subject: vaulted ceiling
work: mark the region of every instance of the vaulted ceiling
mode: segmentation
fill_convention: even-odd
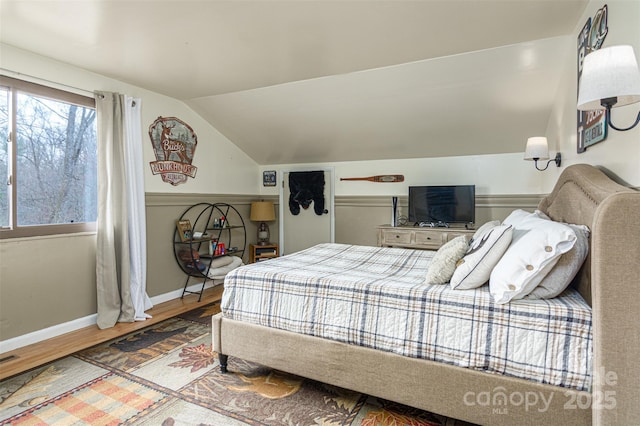
[[[5,43],[184,101],[259,164],[274,164],[430,157],[521,152],[527,137],[544,134],[568,54],[575,55],[575,28],[588,0],[517,0],[333,1],[307,0],[285,1],[201,1],[0,0],[0,40]]]

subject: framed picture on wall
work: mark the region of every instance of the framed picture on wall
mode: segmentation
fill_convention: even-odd
[[[185,219],[176,221],[177,227],[177,231],[181,241],[186,243],[192,239],[192,229],[191,225],[190,220]]]
[[[276,186],[276,171],[264,171],[263,174],[263,186]]]

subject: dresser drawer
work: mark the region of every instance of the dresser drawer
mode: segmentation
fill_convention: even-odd
[[[385,230],[383,233],[383,242],[389,244],[411,244],[411,237],[413,232],[409,230],[405,231],[399,230]]]
[[[421,230],[415,233],[415,244],[423,245],[438,248],[443,244],[445,235],[444,233],[437,231]]]
[[[379,246],[412,248],[426,250],[437,250],[444,244],[454,238],[463,235],[468,239],[473,235],[474,231],[461,228],[453,229],[449,228],[393,227],[386,225],[381,225],[378,229],[378,237],[377,241]]]

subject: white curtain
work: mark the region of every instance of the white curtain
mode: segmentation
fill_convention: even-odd
[[[98,122],[98,210],[96,267],[97,289],[97,323],[100,329],[113,327],[116,322],[130,322],[149,318],[145,311],[151,308],[152,304],[146,292],[146,224],[145,213],[140,99],[109,92],[98,92],[95,97]]]

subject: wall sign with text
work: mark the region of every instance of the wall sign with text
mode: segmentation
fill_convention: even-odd
[[[276,186],[276,171],[263,171],[263,186],[267,187],[268,186]]]
[[[176,186],[186,182],[188,177],[195,178],[197,167],[193,166],[192,163],[197,143],[197,137],[192,128],[181,120],[175,117],[158,117],[149,128],[149,132],[155,155],[156,161],[150,162],[150,166],[153,174],[161,174],[162,180]]]
[[[608,32],[607,20],[608,10],[607,4],[596,12],[596,15],[592,18],[590,17],[585,24],[578,37],[577,49],[578,91],[582,70],[583,60],[589,53],[600,48]],[[577,110],[577,152],[582,153],[590,146],[606,139],[608,127],[606,121],[604,110],[586,111],[581,111]]]

